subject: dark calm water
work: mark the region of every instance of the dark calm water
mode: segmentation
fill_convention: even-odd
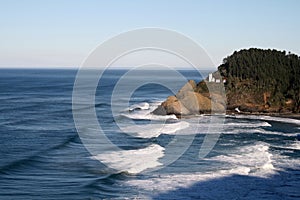
[[[116,104],[116,112],[113,119],[111,96],[118,79],[127,72],[123,70],[112,70],[105,73],[99,84],[95,99],[95,107],[100,124],[111,141],[122,149],[121,154],[106,153],[94,156],[86,149],[76,131],[72,111],[72,92],[77,70],[15,70],[0,69],[0,199],[300,199],[300,145],[295,136],[300,133],[300,120],[262,116],[227,116],[220,136],[212,151],[202,160],[198,156],[210,119],[208,115],[179,121],[172,116],[167,118],[150,115],[151,110],[173,92],[166,88],[154,83],[150,83],[138,88],[131,96],[127,110]],[[168,144],[179,139],[184,146],[185,139],[189,139],[196,126],[198,132],[193,135],[191,143],[181,157],[167,167],[151,172],[142,170],[158,167],[165,157],[177,153],[169,148]],[[196,71],[180,71],[188,79],[202,80]],[[166,79],[174,83],[174,87],[179,89],[182,85],[166,75]],[[137,164],[134,155],[143,154],[144,161]],[[157,127],[167,119],[165,129],[157,131]],[[125,170],[111,170],[116,166],[122,165]],[[145,74],[141,73],[139,79],[143,79]],[[134,76],[132,81],[138,80]],[[124,101],[120,97],[119,102]]]

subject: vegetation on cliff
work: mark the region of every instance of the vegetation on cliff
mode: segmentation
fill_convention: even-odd
[[[252,49],[236,51],[230,56],[224,59],[223,63],[218,67],[218,71],[210,74],[208,78],[202,81],[197,84],[193,81],[189,81],[175,96],[171,96],[152,113],[157,114],[174,114],[178,116],[203,113],[223,113],[224,109],[235,111],[237,107],[239,111],[254,113],[268,112],[269,113],[287,113],[291,112],[300,113],[300,57],[294,54],[288,53],[284,51],[272,50],[267,50],[252,48]],[[225,92],[223,85],[224,82]]]
[[[225,83],[228,105],[228,107],[240,106],[251,110],[276,112],[289,111],[299,112],[300,102],[300,57],[294,54],[288,53],[284,51],[272,50],[267,50],[252,48],[252,49],[236,51],[230,56],[224,59],[223,64],[218,67],[218,70],[222,77],[226,79],[226,83]]]

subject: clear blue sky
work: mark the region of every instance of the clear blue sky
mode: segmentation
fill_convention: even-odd
[[[252,47],[271,48],[290,51],[300,55],[300,1],[296,0],[196,0],[183,0],[179,1],[173,0],[108,0],[104,1],[98,0],[92,1],[86,0],[0,0],[0,67],[78,67],[84,59],[96,46],[105,40],[121,32],[142,27],[157,27],[171,29],[182,33],[192,38],[206,49],[216,65],[220,64],[225,56],[229,55],[235,50]]]

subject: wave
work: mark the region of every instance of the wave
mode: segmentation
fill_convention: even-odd
[[[5,165],[0,166],[0,174],[3,173],[7,173],[12,170],[15,170],[16,168],[29,166],[33,164],[35,162],[42,162],[40,157],[42,157],[50,152],[52,152],[58,150],[62,151],[61,150],[68,147],[71,144],[80,144],[79,138],[77,134],[73,134],[75,135],[70,135],[65,138],[65,139],[60,141],[56,144],[51,146],[45,145],[45,147],[43,150],[42,148],[37,151],[35,151],[35,149],[30,150],[32,151],[24,152],[22,153],[22,157],[19,158],[19,156],[11,157],[15,159],[11,161],[4,164]]]
[[[141,102],[143,103],[135,104],[129,107],[129,111],[131,112],[135,110],[149,110],[150,108],[150,107],[149,103],[145,102]]]
[[[210,158],[207,159],[207,160],[227,163],[230,168],[230,172],[237,173],[236,169],[240,167],[249,169],[247,174],[258,175],[263,175],[267,174],[272,173],[274,172],[275,168],[272,163],[272,157],[273,157],[272,153],[270,153],[269,149],[269,145],[266,143],[261,143],[259,142],[258,144],[246,146],[241,148],[234,153],[226,155],[221,155]]]
[[[295,150],[300,150],[300,142],[298,141],[297,141],[292,144],[290,144],[289,148]]]
[[[288,137],[296,137],[296,134],[294,133],[286,133],[275,131],[270,131],[257,127],[259,128],[247,129],[242,129],[244,128],[239,129],[235,129],[228,127],[230,128],[225,128],[222,133],[223,134],[259,134],[272,135],[276,135]]]
[[[267,122],[262,122],[252,123],[249,122],[245,123],[227,123],[223,125],[225,126],[231,127],[234,126],[232,127],[246,128],[261,127],[271,127],[272,125]]]
[[[293,141],[293,143],[287,143],[287,144],[283,146],[282,145],[278,146],[280,145],[273,145],[272,147],[282,150],[293,151],[300,151],[300,142],[298,141]]]
[[[276,174],[279,169],[274,166],[279,164],[278,160],[283,160],[286,164],[286,158],[269,151],[269,144],[261,142],[255,144],[242,147],[227,155],[220,155],[205,159],[207,161],[214,163],[221,163],[218,168],[218,170],[214,170],[203,172],[188,173],[186,172],[180,173],[160,174],[147,179],[129,180],[125,184],[138,188],[145,193],[144,196],[151,196],[170,191],[181,191],[177,188],[190,188],[197,183],[209,183],[209,181],[226,177],[231,177],[234,175],[240,175],[244,176],[265,178]],[[211,186],[207,186],[206,184],[202,184],[204,191],[211,195]],[[224,180],[219,182],[214,182],[221,184],[219,188],[223,188]],[[293,167],[295,167],[297,163],[293,163]],[[246,179],[242,179],[238,181],[243,181]],[[256,179],[248,179],[252,181]],[[158,194],[153,194],[154,191]],[[214,184],[213,187],[217,187]]]
[[[140,189],[140,194],[144,195],[147,199],[150,196],[156,195],[160,193],[165,193],[169,191],[175,191],[179,188],[191,188],[195,183],[204,182],[211,180],[228,176],[230,176],[230,170],[226,171],[219,170],[221,171],[216,171],[212,173],[204,173],[198,172],[194,173],[166,174],[161,174],[158,176],[153,176],[148,179],[130,180],[126,182],[126,184]],[[244,175],[248,170],[247,168],[240,167],[235,170],[240,172],[239,175]],[[185,194],[185,197],[169,196],[168,199],[179,199],[183,198],[184,199],[191,194]],[[224,187],[223,182],[222,181],[222,185],[215,186],[219,190]],[[200,191],[196,191],[197,195],[198,196]],[[146,194],[141,194],[144,192]]]
[[[133,174],[139,173],[148,169],[154,168],[163,165],[158,160],[164,156],[164,148],[159,145],[155,144],[153,144],[149,146],[148,147],[136,150],[123,150],[104,153],[93,156],[92,155],[92,159],[98,160],[104,164],[109,167],[117,170],[120,172],[127,172]]]
[[[8,171],[13,170],[16,168],[21,167],[19,166],[23,167],[34,164],[34,162],[41,162],[40,159],[41,157],[49,152],[56,150],[60,150],[66,147],[70,144],[73,143],[79,143],[78,139],[79,141],[78,135],[72,135],[68,137],[60,143],[51,147],[47,148],[43,150],[37,151],[29,155],[25,155],[18,159],[12,161],[2,166],[0,166],[0,173],[8,173]]]
[[[15,169],[16,168],[21,166],[24,167],[24,166],[33,164],[33,161],[34,163],[36,156],[37,158],[39,154],[37,153],[35,154],[26,156],[25,158],[20,158],[22,159],[15,160],[2,166],[0,166],[0,174],[8,174],[9,172],[10,171]]]
[[[141,113],[125,114],[120,114],[120,117],[124,117],[129,119],[140,120],[144,120],[159,121],[174,120],[178,120],[178,118],[174,115],[164,115],[166,116],[160,115],[155,115],[148,112],[144,113],[143,113],[139,112]]]
[[[260,120],[271,121],[287,123],[293,124],[300,125],[300,120],[296,119],[289,118],[277,117],[270,116],[258,115],[228,115],[226,116],[230,118],[245,119],[253,119]]]
[[[215,124],[211,120],[211,116],[204,115],[200,115],[195,118],[185,119],[180,120],[174,115],[161,116],[152,114],[148,111],[143,110],[139,110],[139,111],[127,114],[123,114],[124,117],[137,120],[148,120],[159,121],[174,120],[178,123],[168,124],[163,124],[137,125],[125,127],[121,128],[124,132],[132,134],[138,137],[146,138],[157,137],[161,134],[167,134],[172,135],[176,134],[181,135],[186,135],[198,133],[199,134],[207,134],[209,130],[209,134],[220,134],[220,129],[222,134],[234,134],[247,133],[251,134],[255,133],[270,134],[274,134],[288,136],[294,136],[294,134],[290,134],[278,132],[264,130],[263,127],[271,127],[272,125],[267,122],[233,122],[221,124]],[[210,127],[220,127],[216,130],[219,132],[213,132],[214,129],[210,129]],[[185,131],[179,131],[183,129]]]
[[[130,119],[139,120],[147,120],[158,121],[173,120],[177,120],[178,118],[174,115],[164,115],[166,116],[160,115],[156,115],[152,114],[152,112],[159,104],[160,106],[161,101],[157,102],[152,102],[150,103],[146,102],[142,102],[137,104],[133,104],[133,105],[126,109],[124,113],[120,113],[120,116],[123,117]]]
[[[176,134],[177,131],[182,130],[188,128],[190,124],[189,123],[184,121],[180,121],[180,122],[168,124],[155,124],[139,125],[129,126],[122,128],[122,131],[126,132],[124,133],[129,133],[130,135],[134,135],[135,137],[148,138],[157,137],[162,134],[167,134],[171,135]]]

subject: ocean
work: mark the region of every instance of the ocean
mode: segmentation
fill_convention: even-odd
[[[224,123],[213,133],[208,127],[218,127],[209,115],[201,115],[185,119],[178,119],[174,116],[155,116],[150,113],[167,97],[183,86],[181,82],[166,73],[156,72],[171,84],[174,90],[150,81],[144,85],[134,88],[129,99],[125,98],[128,93],[126,84],[119,84],[123,86],[114,94],[121,77],[127,74],[127,70],[109,70],[104,73],[97,87],[94,105],[84,104],[78,110],[74,110],[73,88],[77,70],[33,69],[0,69],[0,199],[162,199],[300,199],[300,142],[296,139],[300,131],[300,120],[268,116],[238,115],[217,116]],[[90,118],[85,119],[86,127],[82,128],[83,135],[78,134],[78,126],[74,119],[74,112],[83,116],[87,111],[94,111],[102,131],[110,142],[105,151],[93,151],[86,142],[90,140],[96,144],[107,145],[101,140],[89,138],[89,133],[99,134],[99,130],[89,126]],[[199,149],[206,149],[202,145],[209,131],[215,140],[205,157],[199,157]],[[179,73],[187,79],[202,80],[201,76],[197,71],[181,70]],[[138,77],[132,77],[131,83],[146,79],[145,73],[141,71]],[[118,147],[118,151],[111,151],[110,145]],[[205,78],[209,72],[203,70],[202,74]]]

